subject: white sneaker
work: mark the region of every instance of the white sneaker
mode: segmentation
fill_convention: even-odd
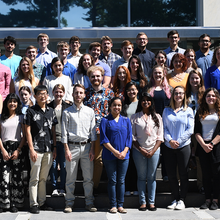
[[[59,196],[65,196],[65,192],[62,188],[59,192]]]
[[[175,206],[175,210],[181,210],[185,209],[185,205],[183,201],[181,200],[180,199],[177,203],[176,208]]]
[[[172,201],[171,205],[167,206],[167,209],[175,209],[177,205],[177,201],[175,200],[173,201]]]
[[[52,196],[56,197],[59,196],[59,193],[57,189],[55,189],[54,191],[53,189]]]
[[[134,196],[138,196],[139,195],[138,191],[134,191],[133,194]]]
[[[131,194],[131,192],[130,191],[126,191],[124,195],[126,196],[130,196]]]

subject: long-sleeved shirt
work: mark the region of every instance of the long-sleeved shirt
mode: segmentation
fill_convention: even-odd
[[[108,115],[108,116],[102,119],[100,126],[100,144],[102,145],[106,143],[110,143],[114,148],[120,152],[121,152],[127,147],[131,148],[132,142],[132,131],[131,124],[130,120],[126,117],[120,116],[118,122],[116,122],[111,114]],[[107,148],[103,147],[102,158],[108,160],[112,160],[117,159],[113,154],[112,152],[107,149]],[[124,159],[128,159],[129,157],[129,150],[128,152]]]
[[[132,130],[133,141],[138,141],[141,147],[145,148],[147,150],[151,150],[155,145],[158,140],[163,142],[163,125],[161,116],[158,114],[156,114],[157,117],[159,121],[159,127],[156,126],[154,121],[153,120],[151,115],[148,116],[147,121],[142,111],[131,116]]]
[[[172,140],[178,141],[179,145],[178,149],[179,148],[181,148],[191,143],[191,138],[190,138],[193,133],[194,127],[194,117],[193,110],[189,107],[184,111],[182,106],[178,112],[173,112],[175,111],[171,108],[169,107],[164,109],[163,113],[163,117],[164,133],[165,145],[170,148],[171,148],[169,141]]]
[[[63,111],[62,118],[61,135],[62,133],[61,142],[64,143],[68,143],[68,141],[78,142],[82,142],[87,141],[91,137],[91,141],[95,141],[97,137],[96,138],[95,115],[94,110],[91,108],[82,104],[78,110],[76,106],[73,102],[73,105]]]

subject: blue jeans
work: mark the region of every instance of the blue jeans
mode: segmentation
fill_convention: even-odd
[[[160,149],[157,150],[151,158],[147,158],[142,155],[139,151],[133,148],[133,157],[136,168],[138,177],[137,184],[139,196],[139,201],[140,205],[145,204],[146,204],[146,200],[145,196],[146,190],[146,181],[147,179],[148,198],[148,202],[149,204],[153,204],[155,203],[156,183],[156,172],[160,154]]]
[[[108,178],[108,192],[111,208],[114,207],[123,207],[124,200],[125,186],[125,178],[128,167],[129,161],[129,159],[121,160],[117,159],[113,160],[104,160],[103,158],[103,160]]]
[[[50,174],[51,180],[53,187],[53,189],[58,189],[57,182],[58,174],[57,169],[58,163],[60,166],[60,178],[61,182],[60,183],[60,189],[66,190],[65,189],[66,175],[66,171],[65,166],[66,168],[65,156],[65,152],[63,143],[59,141],[56,142],[57,150],[57,156],[55,160],[53,162],[50,170]]]

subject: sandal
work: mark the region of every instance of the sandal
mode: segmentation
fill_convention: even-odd
[[[118,207],[118,212],[124,214],[128,213],[127,212],[127,210],[122,207],[120,207],[119,209]]]
[[[118,208],[114,207],[110,209],[109,212],[114,214],[117,213],[117,209]]]

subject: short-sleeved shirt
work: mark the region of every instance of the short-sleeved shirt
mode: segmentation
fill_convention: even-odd
[[[111,70],[109,66],[101,61],[100,59],[95,65],[97,66],[101,66],[104,70],[104,76],[108,76],[111,77]]]
[[[94,111],[95,113],[96,129],[96,133],[99,134],[100,132],[99,127],[102,118],[107,116],[108,114],[108,106],[109,108],[108,102],[110,99],[114,97],[114,92],[111,90],[107,88],[102,87],[101,90],[97,91],[94,90],[92,86],[90,86],[90,87],[86,89],[86,96],[84,101],[84,105],[91,107]]]
[[[120,116],[118,122],[116,122],[111,114],[108,115],[108,116],[102,119],[100,126],[100,144],[110,143],[112,146],[114,148],[120,152],[122,152],[125,148],[126,147],[131,148],[132,144],[132,131],[131,124],[130,120],[126,117],[122,116]],[[117,159],[113,154],[112,152],[107,149],[107,148],[103,147],[102,158],[108,160],[112,160]],[[124,159],[129,159],[129,154],[130,152],[128,151]]]
[[[137,49],[134,49],[133,54],[138,55],[138,56],[140,59],[142,63],[144,71],[144,74],[149,77],[151,76],[153,66],[155,65],[155,54],[152,52],[146,49],[142,52],[141,51],[139,48],[135,48]]]
[[[202,69],[203,78],[204,78],[207,70],[211,65],[212,61],[213,53],[213,51],[209,50],[208,54],[206,56],[200,51],[202,50],[198,50],[197,52],[196,50],[196,62],[198,66],[198,67]]]
[[[35,77],[37,77],[42,84],[42,76],[45,75],[46,70],[45,66],[39,63],[35,62],[35,64],[33,64],[33,70]]]
[[[102,52],[99,58],[102,62],[108,64],[111,69],[112,69],[113,63],[119,59],[121,58],[118,54],[111,52],[108,56],[106,60],[106,56],[102,53],[104,52]]]
[[[122,57],[113,63],[111,73],[112,71],[112,77],[115,76],[116,71],[119,66],[126,66],[124,67],[128,68],[128,62],[123,58],[125,57]]]
[[[14,54],[13,55],[11,58],[12,59],[10,59],[4,55],[3,54],[0,58],[0,63],[2,63],[4,65],[9,67],[11,71],[11,75],[13,79],[15,72],[16,72],[18,67],[19,67],[20,59],[21,61],[22,57]]]
[[[56,115],[53,109],[47,106],[46,107],[45,111],[42,110],[38,104],[35,105],[27,109],[26,113],[24,117],[24,124],[25,124],[31,127],[31,132],[34,150],[40,153],[49,152],[53,151],[52,150],[53,139],[52,132],[52,126],[56,125],[58,122],[56,116]]]
[[[69,63],[73,65],[74,65],[74,66],[77,70],[78,66],[78,64],[80,59],[82,55],[79,51],[76,56],[73,56],[72,53],[68,54],[67,58]]]

